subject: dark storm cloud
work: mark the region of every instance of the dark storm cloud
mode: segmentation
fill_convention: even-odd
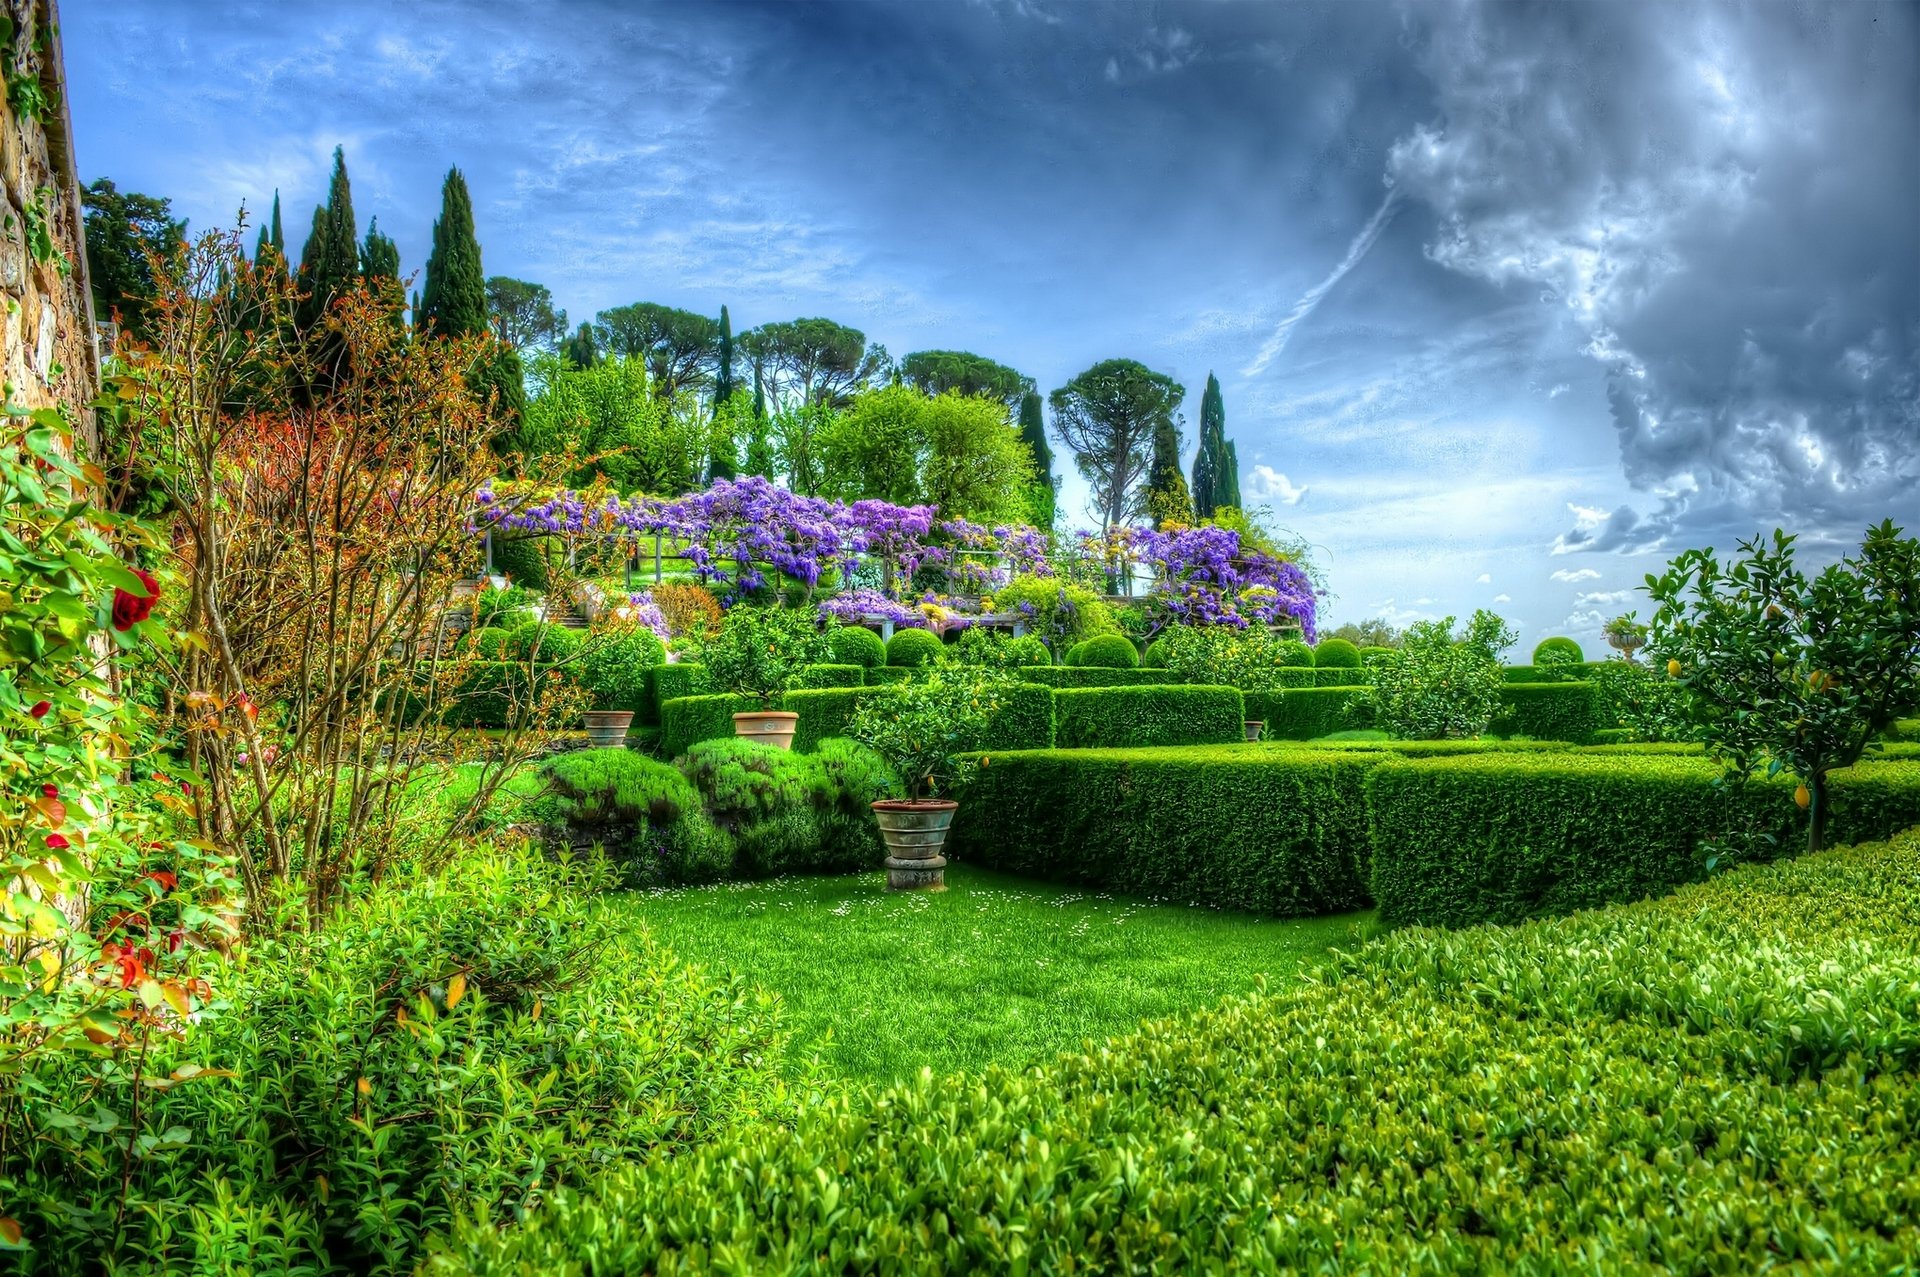
[[[1438,90],[1440,116],[1395,146],[1390,169],[1401,190],[1428,203],[1442,219],[1429,253],[1441,265],[1498,283],[1528,281],[1550,290],[1586,330],[1589,353],[1605,366],[1626,477],[1659,500],[1651,513],[1624,508],[1570,530],[1557,549],[1642,549],[1668,538],[1789,520],[1821,538],[1855,538],[1865,520],[1920,507],[1920,79],[1915,77],[1915,9],[1878,4],[1711,6],[1598,6],[1469,4],[1423,11],[1421,64]]]

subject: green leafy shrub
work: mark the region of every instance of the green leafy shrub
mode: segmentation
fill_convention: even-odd
[[[1061,665],[1018,668],[1015,672],[1021,680],[1057,688],[1149,685],[1164,685],[1183,681],[1163,669],[1125,669],[1106,667],[1070,667]]]
[[[1484,734],[1501,708],[1500,693],[1503,682],[1498,653],[1513,642],[1513,631],[1493,613],[1480,609],[1461,633],[1453,633],[1453,618],[1410,625],[1397,654],[1372,666],[1372,689],[1363,701],[1368,721],[1348,721],[1352,727],[1379,727],[1397,736],[1418,739],[1470,737]]]
[[[1053,690],[1042,686],[1020,684],[1003,688],[997,708],[991,715],[980,747],[984,749],[1045,749],[1054,745]],[[856,707],[881,689],[846,689],[796,690],[783,697],[782,708],[798,714],[793,749],[802,752],[814,752],[824,740],[845,736]]]
[[[1727,785],[1718,766],[1705,758],[1646,754],[1495,753],[1383,765],[1368,784],[1373,821],[1373,894],[1386,921],[1455,926],[1509,921],[1661,894],[1708,874],[1707,841],[1742,840],[1749,855],[1768,856],[1797,821],[1791,785],[1782,782]],[[1884,761],[1836,774],[1833,805],[1836,834],[1851,838],[1877,837],[1920,821],[1920,765]]]
[[[1009,668],[1026,668],[1047,667],[1052,665],[1052,658],[1044,643],[1033,635],[1023,635],[1008,640],[1004,648],[1005,658]]]
[[[704,666],[696,663],[681,662],[662,665],[648,672],[648,704],[651,709],[646,721],[656,723],[662,722],[661,709],[667,701],[682,697],[709,694],[716,690]]]
[[[1138,668],[1140,655],[1131,641],[1122,635],[1112,634],[1098,636],[1085,640],[1070,650],[1067,664],[1075,666],[1126,669]]]
[[[1286,639],[1279,642],[1280,664],[1285,667],[1294,668],[1310,668],[1315,666],[1315,653],[1312,647],[1299,639]]]
[[[848,741],[823,742],[818,753],[803,755],[747,740],[729,738],[704,741],[690,748],[679,765],[704,799],[709,819],[732,839],[736,852],[732,873],[738,876],[764,876],[796,872],[849,872],[877,867],[884,849],[868,806],[874,799],[900,793],[899,779],[876,754]]]
[[[665,649],[656,635],[647,627],[630,625],[603,631],[589,642],[579,663],[576,679],[589,695],[594,709],[641,713],[648,699],[648,673],[665,662]]]
[[[1263,739],[1271,741],[1302,741],[1318,739],[1342,730],[1346,721],[1344,713],[1349,704],[1365,695],[1363,691],[1351,688],[1300,688],[1262,693],[1247,693],[1245,697],[1245,717],[1264,721]]]
[[[1016,577],[983,600],[983,608],[998,613],[1018,613],[1026,617],[1027,629],[1059,657],[1082,640],[1101,634],[1120,634],[1122,629],[1107,604],[1092,590],[1052,577],[1025,575]]]
[[[1314,666],[1321,668],[1359,670],[1362,665],[1361,649],[1347,639],[1331,637],[1321,640],[1314,650]]]
[[[888,666],[881,666],[865,670],[865,685],[870,686],[889,686],[910,681],[914,673],[911,669]]]
[[[521,1226],[464,1225],[433,1272],[492,1275],[695,1271],[720,1254],[764,1272],[877,1267],[872,1255],[910,1255],[928,1271],[997,1272],[1020,1266],[1030,1272],[1689,1273],[1722,1277],[1770,1271],[1905,1272],[1920,1240],[1920,1154],[1911,1135],[1920,1103],[1915,1047],[1920,995],[1909,978],[1920,834],[1890,843],[1739,871],[1663,899],[1504,929],[1406,930],[1341,954],[1316,978],[1143,1029],[1022,1074],[997,1069],[966,1085],[931,1075],[883,1092],[831,1097],[788,1127],[747,1128],[706,1149],[617,1166],[592,1192],[564,1193]]]
[[[585,643],[583,633],[555,623],[529,622],[510,630],[502,644],[507,660],[520,663],[535,661],[545,664],[555,664],[579,655]]]
[[[1533,649],[1532,662],[1536,667],[1576,666],[1585,663],[1584,653],[1577,641],[1564,637],[1550,637],[1543,640]]]
[[[1147,669],[1166,669],[1165,639],[1161,637],[1155,639],[1148,644],[1141,657],[1141,667]]]
[[[460,639],[460,643],[474,652],[479,659],[490,661],[503,660],[509,630],[490,626],[469,631]]]
[[[712,881],[727,873],[733,853],[725,838],[703,817],[701,797],[674,767],[625,749],[593,749],[557,755],[540,769],[548,790],[528,805],[528,814],[555,829],[563,839],[577,844],[598,843],[620,863],[631,885]]]
[[[1599,690],[1590,682],[1511,684],[1501,687],[1499,696],[1504,712],[1496,718],[1498,734],[1582,744],[1590,742],[1594,732],[1605,724],[1604,703]]]
[[[698,742],[735,736],[733,714],[763,711],[767,706],[756,698],[729,693],[711,693],[675,698],[664,703],[661,712],[660,754],[667,759],[677,758]]]
[[[1055,743],[1059,748],[1126,748],[1156,746],[1225,744],[1244,740],[1242,693],[1233,688],[1178,685],[1104,688],[1064,689],[1054,693]]]
[[[957,641],[945,654],[963,664],[998,670],[1013,670],[1033,666],[1050,666],[1053,660],[1044,645],[1030,634],[1015,638],[1003,631],[981,627],[969,627],[961,632]]]
[[[1233,686],[1245,691],[1268,691],[1285,686],[1314,686],[1315,672],[1309,664],[1300,664],[1302,649],[1310,663],[1311,649],[1293,639],[1279,638],[1260,626],[1239,630],[1224,626],[1172,626],[1161,638],[1167,671],[1174,681],[1217,686]]]
[[[474,624],[479,627],[491,626],[512,629],[536,619],[531,613],[541,598],[537,592],[518,585],[511,585],[503,589],[496,589],[490,586],[482,589],[474,599]]]
[[[897,668],[915,669],[940,661],[946,647],[939,637],[924,629],[903,629],[897,631],[887,642],[887,665]]]
[[[966,755],[991,746],[993,725],[1003,706],[1013,701],[1022,686],[1007,673],[946,664],[931,667],[925,676],[861,699],[847,727],[848,736],[874,749],[904,780],[907,796],[916,799],[942,794],[963,786],[978,764]]]
[[[1363,668],[1371,666],[1396,655],[1398,649],[1386,646],[1368,645],[1359,648]]]
[[[841,625],[828,631],[827,636],[830,659],[835,664],[859,666],[864,669],[886,664],[888,646],[877,633],[863,626]]]
[[[804,668],[793,678],[793,689],[857,688],[863,686],[865,672],[861,666],[841,664],[816,664]]]
[[[494,570],[507,577],[514,585],[538,592],[549,590],[553,574],[553,566],[562,560],[563,550],[559,539],[554,537],[504,537],[497,531],[493,535],[492,550]]]
[[[806,666],[826,663],[829,645],[811,613],[772,607],[738,606],[728,612],[717,633],[701,646],[701,660],[712,683],[719,690],[755,698],[767,705],[792,686]]]
[[[813,753],[824,740],[845,736],[847,724],[860,700],[875,693],[877,689],[861,688],[798,689],[785,694],[780,708],[798,714],[792,746],[794,752]]]

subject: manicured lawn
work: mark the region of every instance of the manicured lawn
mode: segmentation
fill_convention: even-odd
[[[1019,1068],[1134,1027],[1140,1020],[1197,1009],[1266,981],[1286,981],[1333,946],[1354,945],[1371,923],[1371,913],[1285,922],[1148,902],[1035,882],[956,865],[942,894],[887,893],[882,873],[673,889],[622,896],[613,905],[645,921],[659,938],[693,962],[742,974],[783,997],[799,1058],[816,1053],[831,1071],[862,1081],[885,1082],[911,1075],[924,1065],[942,1074],[995,1062]]]

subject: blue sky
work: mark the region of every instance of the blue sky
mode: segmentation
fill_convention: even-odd
[[[1323,619],[1412,619],[1493,607],[1519,624],[1524,642],[1568,632],[1590,647],[1645,573],[1688,544],[1718,546],[1783,522],[1830,555],[1880,517],[1920,524],[1920,26],[1912,4],[1327,4],[911,0],[905,3],[331,3],[321,6],[180,1],[62,11],[82,173],[169,198],[201,230],[281,196],[295,247],[324,188],[332,147],[345,145],[361,225],[376,214],[412,271],[423,263],[444,170],[457,163],[471,182],[487,271],[545,282],[576,322],[607,306],[648,299],[733,316],[736,327],[818,313],[861,328],[897,355],[928,347],[972,349],[1020,368],[1049,390],[1098,359],[1130,355],[1185,383],[1190,444],[1207,372],[1219,375],[1248,496],[1316,545],[1334,591]],[[1086,497],[1065,461],[1071,512]]]

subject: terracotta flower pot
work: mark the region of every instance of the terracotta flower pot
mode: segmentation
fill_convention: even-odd
[[[889,853],[885,861],[889,890],[944,891],[945,857],[941,854],[958,803],[941,799],[911,800],[884,799],[871,804]]]
[[[584,714],[584,725],[591,745],[596,748],[623,748],[626,736],[634,717],[634,711],[589,711]]]
[[[1261,739],[1264,729],[1264,720],[1243,720],[1246,742],[1256,742]]]
[[[783,749],[790,749],[797,725],[798,713],[782,711],[756,711],[733,714],[736,737],[755,740]]]

